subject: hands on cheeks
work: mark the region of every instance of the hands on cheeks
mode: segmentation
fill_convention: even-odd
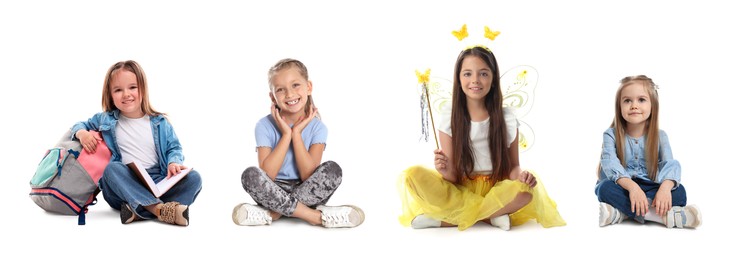
[[[281,115],[279,109],[274,102],[273,104],[272,102],[271,108],[271,112],[272,116],[277,124],[282,134],[283,135],[290,134],[292,130]]]
[[[519,173],[518,178],[517,180],[526,184],[531,188],[533,188],[536,186],[537,182],[537,180],[533,174],[526,170],[524,170]]]
[[[295,123],[292,129],[293,132],[301,133],[304,129],[316,116],[318,112],[318,108],[313,106],[309,115],[306,115],[306,117],[302,117],[298,120],[299,122],[300,123]]]
[[[175,175],[179,174],[182,172],[180,171],[188,168],[188,167],[181,165],[177,163],[170,163],[167,168],[167,172],[168,171],[166,179],[168,179]]]
[[[77,131],[75,135],[79,140],[80,143],[85,151],[89,153],[94,153],[98,144],[102,140],[98,135],[96,131],[90,131],[90,132],[83,129]]]
[[[295,133],[301,133],[308,124],[317,116],[318,112],[317,107],[313,107],[309,115],[304,116],[299,118],[297,122],[291,128],[285,118],[281,115],[279,110],[273,102],[271,108],[271,112],[272,116],[277,124],[283,136],[284,135]]]

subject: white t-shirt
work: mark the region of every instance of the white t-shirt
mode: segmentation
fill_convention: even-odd
[[[158,165],[158,159],[155,147],[153,132],[150,121],[150,116],[146,115],[141,118],[133,119],[120,115],[115,132],[116,142],[120,148],[123,163],[127,163],[132,161],[136,161],[146,169],[149,169]]]
[[[473,146],[474,166],[473,171],[476,172],[492,171],[492,164],[490,154],[490,150],[488,142],[488,135],[490,118],[480,122],[471,121],[470,137],[471,145]],[[504,107],[503,110],[507,131],[507,140],[510,140],[507,147],[515,140],[519,124],[512,107]],[[438,129],[451,137],[452,136],[451,119],[451,106],[445,106],[440,115],[440,121]]]

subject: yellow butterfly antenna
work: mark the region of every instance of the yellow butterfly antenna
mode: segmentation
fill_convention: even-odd
[[[465,38],[469,36],[467,31],[467,27],[464,23],[459,31],[452,31],[452,34],[459,40],[457,41],[461,41]]]
[[[492,40],[494,40],[500,33],[500,31],[493,31],[487,26],[484,27],[485,32],[484,36],[489,39]]]

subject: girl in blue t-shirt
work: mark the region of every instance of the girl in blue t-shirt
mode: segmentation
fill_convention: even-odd
[[[646,220],[663,224],[670,228],[694,228],[700,225],[702,221],[701,213],[695,205],[687,205],[686,190],[681,184],[681,170],[679,162],[673,158],[667,135],[658,127],[659,109],[657,86],[651,79],[644,75],[623,78],[616,94],[615,117],[611,127],[604,132],[603,144],[599,172],[599,179],[595,187],[595,192],[600,202],[599,227],[619,223],[629,217],[643,224]]]
[[[328,132],[326,126],[319,120],[317,108],[313,105],[312,96],[313,85],[308,76],[308,70],[302,62],[292,59],[282,59],[268,71],[271,102],[271,114],[259,120],[255,130],[259,167],[249,167],[242,174],[242,186],[259,205],[241,203],[234,208],[232,217],[235,224],[248,226],[267,225],[283,216],[300,218],[313,225],[321,225],[325,227],[356,227],[364,221],[364,212],[356,206],[324,206],[341,182],[342,170],[333,160],[320,163],[325,146]]]

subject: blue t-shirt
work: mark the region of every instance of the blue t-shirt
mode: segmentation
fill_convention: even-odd
[[[255,130],[256,144],[256,150],[260,147],[269,147],[273,150],[278,143],[282,135],[276,124],[272,115],[268,115],[257,122]],[[314,118],[302,131],[302,137],[305,148],[309,150],[310,146],[314,144],[326,144],[328,132],[327,128],[318,118]],[[276,179],[289,180],[299,180],[300,176],[297,168],[293,149],[291,144],[281,166],[278,172]]]

